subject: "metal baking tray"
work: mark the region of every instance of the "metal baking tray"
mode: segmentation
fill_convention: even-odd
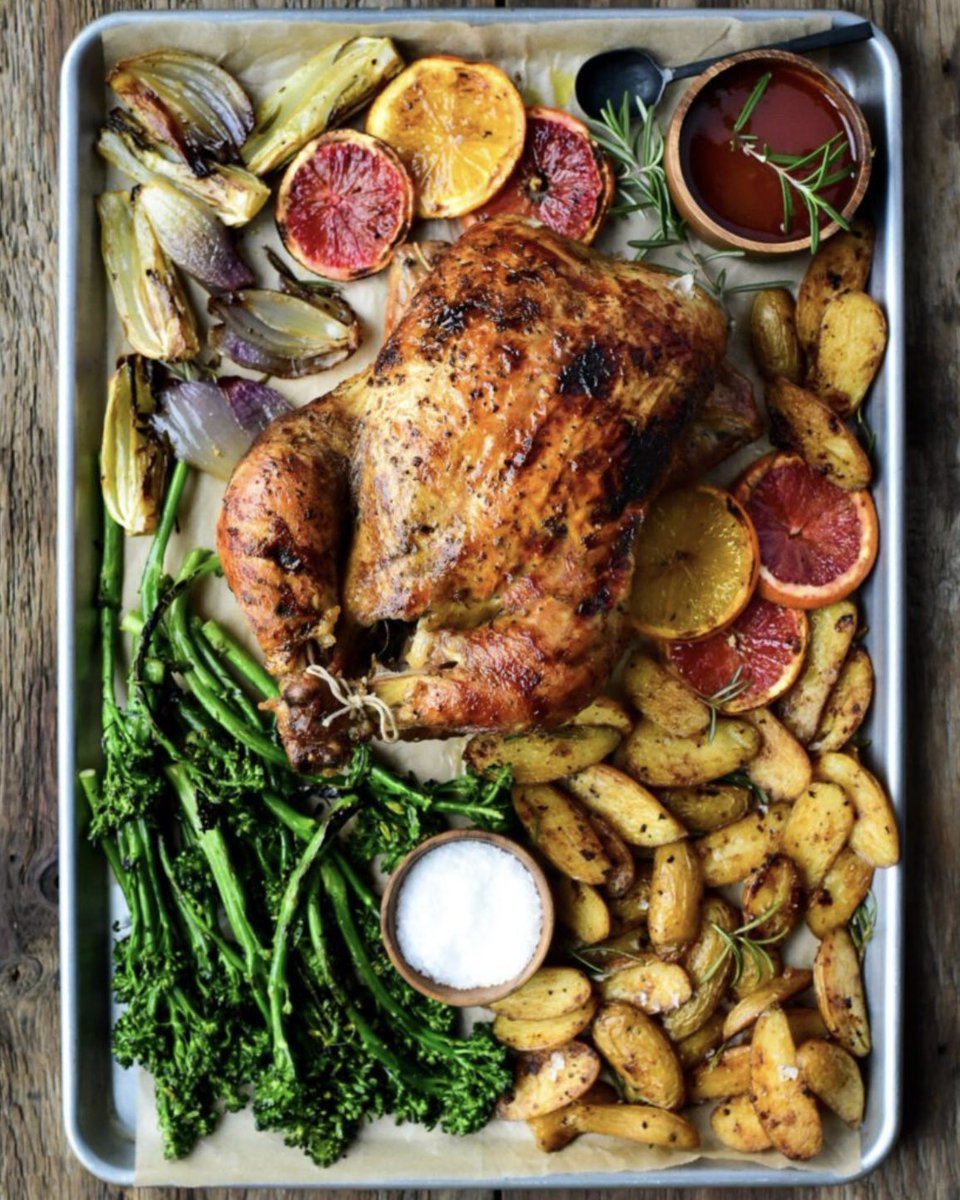
[[[563,9],[371,11],[148,13],[110,15],[88,26],[69,47],[61,74],[60,214],[58,592],[59,771],[63,1110],[68,1141],[85,1168],[113,1184],[128,1185],[135,1179],[136,1081],[113,1064],[110,1051],[111,999],[109,985],[110,928],[118,907],[104,860],[78,831],[77,767],[97,761],[99,740],[95,605],[96,457],[104,402],[106,296],[93,198],[103,188],[103,167],[92,147],[106,110],[102,36],[107,29],[129,23],[142,28],[146,46],[155,20],[347,22],[375,31],[379,19],[423,24],[438,19],[502,23],[643,17],[643,9]],[[871,631],[867,639],[880,683],[868,726],[872,763],[889,787],[902,821],[904,816],[904,344],[901,92],[898,59],[889,40],[877,29],[872,40],[839,52],[830,66],[866,111],[877,149],[868,207],[879,229],[871,289],[887,310],[890,344],[870,401],[880,467],[875,492],[882,538],[878,565],[863,594]],[[874,1033],[860,1168],[851,1175],[793,1169],[782,1171],[705,1161],[654,1173],[603,1175],[566,1174],[497,1180],[497,1187],[826,1186],[861,1177],[881,1163],[896,1141],[900,1121],[903,909],[902,867],[876,875],[879,921],[866,963],[866,982]],[[708,14],[749,20],[810,16],[797,10],[711,10]],[[396,1187],[484,1187],[486,1181],[450,1180],[432,1176],[401,1181]],[[703,11],[659,9],[647,14],[686,23],[703,19]],[[377,1187],[358,1157],[354,1187]],[[832,12],[834,24],[852,23],[854,14]]]

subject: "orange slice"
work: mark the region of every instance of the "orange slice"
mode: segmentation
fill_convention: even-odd
[[[287,168],[277,196],[276,224],[287,251],[308,270],[331,279],[346,281],[366,276],[385,268],[410,228],[415,193],[409,176],[394,150],[374,137],[349,129],[326,133],[308,143]]]
[[[532,217],[564,236],[587,243],[593,240],[615,194],[615,177],[610,163],[590,134],[585,124],[564,111],[538,106],[528,110],[525,146],[519,163],[504,186],[471,220],[508,212]]]
[[[472,63],[450,55],[418,59],[391,82],[374,101],[366,120],[366,131],[393,146],[413,178],[417,195],[417,216],[424,218],[448,218],[462,216],[485,204],[508,179],[523,151],[526,122],[524,104],[515,86],[500,68],[489,62]]]
[[[776,453],[765,456],[749,467],[736,486],[735,493],[748,512],[758,533],[761,564],[758,588],[765,598],[796,608],[813,609],[841,600],[853,592],[872,569],[878,550],[878,519],[869,491],[842,489],[811,468],[798,454]]]
[[[712,486],[702,485],[695,488],[670,492],[655,499],[648,509],[635,541],[635,572],[629,612],[639,631],[663,640],[703,638],[731,623],[748,604],[756,583],[759,564],[758,540],[746,512],[732,496]]]
[[[745,712],[768,704],[792,687],[802,668],[808,640],[809,623],[805,612],[773,603],[755,594],[746,608],[729,627],[701,640],[668,643],[663,650],[667,661],[684,682],[702,696],[715,701],[717,708],[726,713]]]

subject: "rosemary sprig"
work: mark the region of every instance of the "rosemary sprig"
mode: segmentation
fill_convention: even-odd
[[[707,738],[708,742],[713,742],[716,732],[718,715],[724,706],[748,690],[751,685],[750,676],[744,675],[743,663],[739,664],[728,682],[711,694],[697,693],[698,697],[710,708],[710,720]]]
[[[849,933],[862,963],[865,956],[867,945],[874,935],[878,911],[876,898],[871,890],[854,912],[848,924]]]
[[[771,73],[767,72],[760,78],[748,97],[734,123],[730,145],[732,150],[738,150],[775,171],[779,178],[783,211],[782,231],[787,235],[791,232],[795,211],[794,192],[806,209],[809,221],[811,240],[811,253],[816,253],[819,245],[821,213],[825,214],[843,229],[849,229],[849,223],[827,200],[823,192],[850,175],[853,168],[839,165],[845,153],[851,149],[846,132],[839,131],[821,145],[804,155],[794,155],[774,152],[767,143],[760,144],[757,135],[749,132],[747,127],[771,80]]]
[[[754,796],[758,805],[764,809],[768,808],[771,802],[769,796],[766,791],[754,782],[745,771],[734,771],[721,778],[716,782],[747,788]]]
[[[715,922],[709,923],[724,942],[723,949],[701,978],[701,986],[710,980],[721,968],[728,957],[733,956],[734,969],[730,984],[735,984],[742,974],[746,953],[752,959],[761,975],[775,973],[774,963],[766,947],[782,940],[786,936],[787,928],[774,936],[766,938],[751,938],[749,934],[775,914],[784,903],[780,900],[749,921],[732,931],[728,931]]]
[[[624,94],[619,110],[609,102],[594,125],[595,139],[612,160],[615,170],[619,203],[611,209],[611,214],[623,216],[638,212],[653,215],[657,226],[650,236],[631,240],[627,244],[635,250],[637,259],[643,259],[650,252],[678,248],[677,258],[691,267],[690,274],[719,301],[730,295],[788,285],[790,281],[765,281],[728,285],[726,267],[715,273],[709,266],[715,259],[743,257],[740,250],[700,252],[693,245],[686,224],[675,208],[668,188],[663,164],[664,138],[653,108],[645,105],[639,97],[634,97],[635,112],[628,94]],[[688,272],[667,265],[666,269],[680,277]],[[634,116],[640,118],[634,130]]]

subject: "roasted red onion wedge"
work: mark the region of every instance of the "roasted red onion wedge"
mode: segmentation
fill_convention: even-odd
[[[220,323],[210,326],[210,342],[239,365],[283,378],[295,378],[320,372],[343,361],[358,348],[361,337],[360,323],[353,311],[336,293],[297,287],[296,292],[252,289],[210,299],[208,310]]]
[[[176,50],[160,50],[118,62],[108,75],[107,82],[155,137],[178,150],[198,176],[206,173],[208,162],[239,162],[240,149],[253,126],[253,107],[244,90],[230,74],[212,60],[193,53]]]
[[[160,409],[152,418],[153,428],[168,440],[178,458],[221,479],[228,480],[237,463],[259,433],[276,417],[292,408],[290,402],[277,391],[257,381],[232,377],[213,381],[190,380],[173,383],[162,391]]]
[[[209,207],[191,198],[171,184],[158,180],[135,189],[135,205],[145,211],[156,236],[167,255],[184,271],[212,292],[236,291],[255,284],[254,274],[239,252],[229,232]]]

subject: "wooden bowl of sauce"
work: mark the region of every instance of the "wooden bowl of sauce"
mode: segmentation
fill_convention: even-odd
[[[835,147],[844,147],[825,177],[829,182],[818,190],[832,208],[849,220],[866,192],[871,170],[872,142],[863,111],[836,80],[807,59],[789,52],[760,50],[736,54],[713,65],[692,83],[674,113],[666,138],[665,171],[676,207],[695,233],[711,245],[765,255],[784,255],[811,247],[810,217],[801,195],[782,180],[773,164],[759,160],[766,148],[775,155],[807,156],[835,137]],[[738,132],[735,126],[755,88],[768,72],[770,77],[748,119]],[[840,228],[825,211],[817,211],[820,241]],[[789,227],[785,228],[784,185],[790,190],[792,211]],[[796,175],[815,169],[821,161],[820,155]]]

